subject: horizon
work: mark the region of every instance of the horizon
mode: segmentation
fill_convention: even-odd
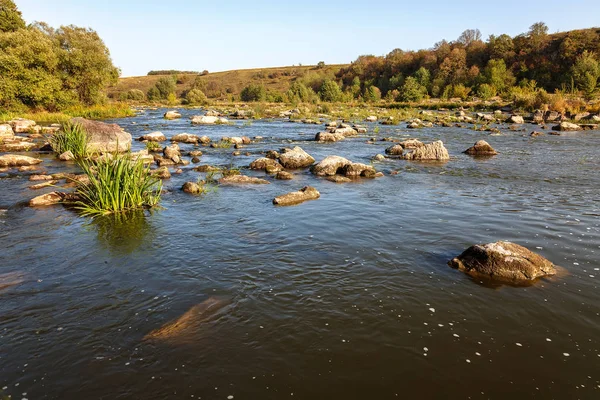
[[[595,17],[600,11],[599,2],[585,1],[576,9],[565,9],[558,16],[554,11],[553,2],[536,1],[517,13],[511,13],[520,3],[510,0],[499,12],[496,6],[469,1],[463,6],[435,1],[412,11],[409,18],[403,12],[406,6],[384,2],[378,7],[359,9],[337,1],[323,5],[310,0],[301,8],[285,5],[271,5],[263,0],[255,3],[247,14],[241,2],[233,1],[223,5],[199,5],[186,0],[175,6],[156,1],[132,0],[126,4],[113,0],[108,0],[100,4],[70,0],[60,0],[39,5],[39,0],[17,0],[16,3],[27,23],[43,21],[56,28],[62,25],[75,25],[96,30],[109,49],[114,64],[121,69],[121,77],[145,76],[151,70],[169,70],[222,72],[233,70],[282,67],[300,65],[315,65],[322,60],[327,64],[349,64],[361,55],[369,54],[382,56],[397,48],[408,50],[428,49],[441,40],[454,41],[465,29],[480,29],[484,42],[491,35],[507,34],[512,37],[525,32],[536,22],[546,22],[550,33],[580,29],[595,28]],[[578,12],[582,7],[588,11],[583,15]],[[293,11],[294,21],[287,20]],[[380,14],[382,7],[386,10],[385,15]],[[317,17],[310,13],[316,10]]]

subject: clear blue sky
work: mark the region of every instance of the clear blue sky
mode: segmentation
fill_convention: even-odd
[[[71,24],[96,29],[109,48],[115,65],[121,68],[123,76],[145,75],[149,70],[165,69],[222,71],[233,69],[315,64],[322,60],[328,64],[352,62],[360,54],[385,55],[394,48],[413,49],[429,48],[440,39],[455,40],[464,29],[479,28],[485,40],[489,35],[506,33],[512,36],[526,32],[533,23],[543,20],[552,32],[600,26],[600,0],[587,0],[570,3],[562,1],[451,1],[431,0],[406,2],[389,0],[376,2],[346,0],[262,1],[126,0],[15,0],[27,22],[44,21],[55,27]]]

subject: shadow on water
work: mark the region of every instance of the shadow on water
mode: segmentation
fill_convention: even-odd
[[[145,243],[151,242],[154,235],[152,226],[149,222],[147,214],[152,213],[149,211],[139,210],[102,216],[92,219],[89,226],[97,231],[98,239],[99,243],[115,254],[130,254],[136,251]]]

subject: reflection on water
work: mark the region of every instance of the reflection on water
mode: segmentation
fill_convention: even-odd
[[[61,207],[36,208],[20,207],[32,196],[26,176],[0,180],[0,218],[0,279],[11,284],[0,290],[0,390],[16,399],[229,399],[395,399],[400,398],[503,399],[508,392],[513,399],[597,399],[600,392],[600,205],[600,131],[532,139],[504,129],[501,137],[459,128],[407,130],[401,124],[332,144],[320,144],[311,140],[320,128],[281,121],[256,121],[250,126],[191,126],[188,117],[198,110],[182,110],[182,120],[164,121],[164,110],[152,110],[134,118],[117,121],[135,136],[159,129],[168,137],[185,131],[218,140],[223,136],[263,136],[261,141],[244,147],[250,155],[232,156],[232,149],[202,147],[201,164],[241,167],[244,174],[270,179],[271,185],[224,187],[201,197],[181,193],[182,184],[202,177],[189,166],[166,182],[161,210],[87,219]],[[268,150],[299,145],[317,160],[334,154],[367,164],[390,144],[383,137],[443,140],[453,158],[443,165],[391,160],[372,163],[385,177],[344,185],[313,177],[307,170],[294,171],[294,180],[282,181],[243,168]],[[449,268],[446,262],[474,244],[500,240],[515,241],[566,269],[570,274],[538,282],[535,286],[498,288]],[[273,207],[272,198],[308,185],[318,188],[322,198],[293,208]],[[500,154],[484,161],[461,153],[484,137]],[[66,168],[50,155],[42,155],[44,168],[51,174]],[[197,148],[181,143],[182,154]],[[373,144],[364,144],[371,135],[379,139]],[[135,141],[134,152],[144,145]]]
[[[137,210],[120,213],[99,216],[90,220],[89,227],[97,232],[99,244],[107,248],[112,252],[117,253],[126,254],[134,252],[146,243],[153,241],[154,231],[149,221],[154,211]]]

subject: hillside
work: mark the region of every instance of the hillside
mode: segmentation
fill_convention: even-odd
[[[347,67],[347,65],[327,65],[321,69],[315,66],[296,66],[250,69],[238,70],[210,73],[206,75],[189,74],[177,75],[177,83],[176,94],[178,98],[183,93],[191,88],[196,79],[200,80],[207,96],[215,99],[219,98],[226,99],[231,95],[239,97],[242,89],[252,83],[263,84],[268,91],[283,92],[287,90],[292,82],[298,79],[313,75],[333,77],[341,68]],[[108,95],[112,98],[119,98],[120,94],[132,89],[138,89],[146,93],[163,75],[144,76],[120,78],[117,84],[108,89]]]

